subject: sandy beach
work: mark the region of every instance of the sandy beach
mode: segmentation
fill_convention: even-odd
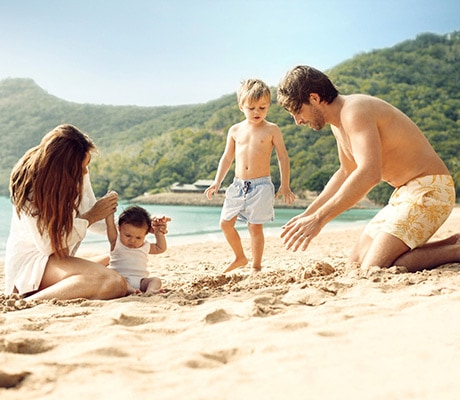
[[[0,396],[1,400],[22,399],[294,399],[458,399],[460,392],[458,373],[460,367],[460,264],[450,264],[431,271],[408,273],[402,268],[359,270],[345,266],[346,258],[361,229],[324,230],[303,254],[285,251],[278,237],[267,237],[263,272],[252,276],[248,267],[226,275],[221,274],[232,255],[225,242],[200,243],[170,247],[165,254],[150,257],[151,273],[163,279],[167,293],[150,297],[138,295],[110,301],[87,300],[30,302],[3,295],[0,304]],[[459,231],[460,210],[458,206],[433,239],[440,239]],[[250,240],[245,239],[244,244],[249,255]],[[1,265],[0,284],[3,289],[4,277]]]

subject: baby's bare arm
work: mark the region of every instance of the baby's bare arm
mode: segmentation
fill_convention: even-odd
[[[151,223],[150,231],[149,232],[154,234],[156,239],[156,243],[150,243],[150,247],[149,254],[160,254],[166,251],[167,247],[166,237],[164,236],[168,233],[167,227],[167,223],[171,221],[171,218],[165,216],[158,218],[152,218]]]
[[[115,247],[118,234],[117,228],[115,222],[115,213],[113,212],[105,218],[107,230],[107,235],[110,245],[110,251],[112,251]],[[110,191],[103,197],[107,197],[114,198],[118,199],[118,194],[114,191]]]
[[[107,235],[110,245],[110,250],[111,252],[114,248],[116,243],[118,232],[117,234],[117,229],[114,218],[114,214],[112,214],[107,217],[106,216]]]

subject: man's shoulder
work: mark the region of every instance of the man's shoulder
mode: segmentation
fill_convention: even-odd
[[[349,95],[343,96],[344,100],[344,107],[353,109],[357,108],[359,109],[363,107],[374,107],[380,105],[389,105],[386,101],[378,97],[365,94],[353,94]]]
[[[342,123],[348,122],[364,118],[368,120],[370,118],[376,118],[389,108],[389,104],[385,101],[377,97],[364,94],[353,94],[351,95],[344,96],[344,100],[340,112]]]

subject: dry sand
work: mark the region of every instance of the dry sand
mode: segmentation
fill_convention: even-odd
[[[206,243],[171,247],[165,254],[151,257],[151,272],[163,279],[168,292],[160,296],[133,296],[110,301],[77,300],[30,303],[3,296],[0,308],[0,396],[1,400],[20,399],[294,399],[458,399],[460,395],[460,264],[450,264],[431,271],[407,274],[402,268],[359,270],[345,268],[345,260],[359,233],[359,229],[324,230],[305,253],[286,252],[278,238],[267,238],[263,272],[253,276],[247,267],[227,276],[221,274],[232,255],[226,243]],[[460,229],[460,208],[456,210],[434,238],[444,238]],[[249,240],[243,242],[249,253]],[[3,287],[3,270],[0,282]]]

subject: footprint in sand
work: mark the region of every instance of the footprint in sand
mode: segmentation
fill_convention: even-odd
[[[281,300],[283,304],[289,305],[293,305],[300,304],[298,305],[317,306],[322,305],[332,298],[334,298],[334,294],[329,291],[324,290],[311,287],[303,288],[292,288]]]
[[[253,299],[253,307],[251,315],[259,317],[264,317],[277,314],[284,310],[284,305],[280,304],[276,297],[272,296],[261,296]]]
[[[231,319],[231,315],[230,315],[223,309],[218,309],[213,312],[208,314],[205,318],[205,322],[209,324],[213,324],[225,321]]]
[[[154,321],[154,318],[150,318],[142,316],[126,315],[128,314],[122,313],[117,317],[113,318],[113,322],[116,324],[129,327],[132,326],[136,326],[146,324]]]
[[[35,338],[19,337],[7,337],[0,340],[0,351],[2,351],[17,354],[38,354],[46,352],[52,349],[54,346],[50,345],[50,343],[44,340]]]
[[[7,373],[2,371],[0,371],[0,388],[6,388],[6,389],[15,387],[19,385],[29,374],[30,376],[30,372],[25,371],[20,373],[14,374]]]
[[[241,353],[239,349],[235,348],[233,349],[223,350],[210,353],[200,353],[200,358],[190,360],[185,363],[187,367],[196,369],[201,368],[216,368],[226,364],[231,361],[237,358]]]

